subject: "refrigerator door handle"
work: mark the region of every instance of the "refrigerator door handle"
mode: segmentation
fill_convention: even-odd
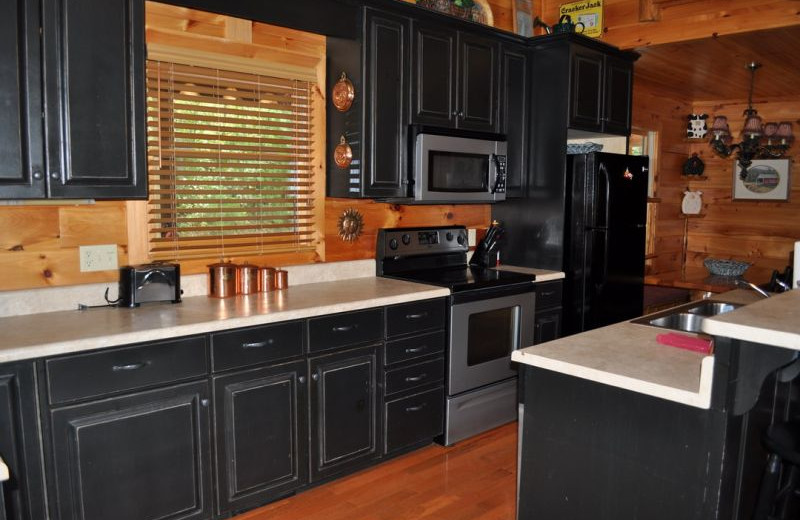
[[[609,224],[609,216],[610,210],[609,206],[610,198],[610,180],[608,171],[604,163],[600,162],[599,165],[598,170],[602,177],[604,182],[604,193],[605,197],[604,201],[603,214],[604,222],[603,220],[602,226],[607,227]]]

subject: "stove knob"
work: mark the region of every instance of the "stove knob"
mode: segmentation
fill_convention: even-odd
[[[448,231],[446,234],[446,239],[448,242],[453,240],[454,236],[452,232]]]
[[[466,241],[466,237],[462,234],[459,234],[457,238],[457,240],[458,244],[463,246],[464,245]]]
[[[409,245],[411,241],[411,238],[409,234],[403,234],[401,238],[404,245]]]
[[[389,241],[389,245],[390,249],[395,250],[398,248],[398,243],[397,239],[393,238]]]

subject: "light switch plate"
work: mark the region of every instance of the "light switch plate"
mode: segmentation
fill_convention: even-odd
[[[471,228],[469,229],[468,230],[468,245],[471,247],[475,247],[477,244],[476,233],[476,229],[472,228]]]
[[[117,245],[113,244],[107,245],[79,246],[80,268],[80,272],[85,272],[113,270],[118,268],[118,262]]]

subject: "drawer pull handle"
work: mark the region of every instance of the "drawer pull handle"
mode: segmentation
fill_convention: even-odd
[[[264,341],[248,343],[244,343],[242,344],[242,348],[247,349],[258,348],[262,348],[268,345],[270,345],[274,343],[274,339],[270,339]]]
[[[420,312],[422,313],[412,314],[408,314],[404,317],[408,320],[416,320],[424,318],[428,316],[428,312]]]
[[[348,332],[353,330],[357,328],[359,326],[356,324],[352,325],[342,326],[333,327],[332,330],[334,332]]]
[[[428,374],[424,373],[417,376],[409,376],[405,378],[405,381],[410,383],[413,382],[418,382],[423,380],[427,378],[427,375]]]
[[[422,403],[422,404],[414,406],[406,407],[404,412],[411,413],[420,411],[425,407],[426,403]]]
[[[555,295],[555,291],[544,291],[540,293],[540,296],[545,297],[549,297]]]
[[[145,362],[138,362],[134,363],[120,365],[116,365],[112,366],[112,371],[116,372],[127,371],[132,371],[140,369],[145,367],[149,363]]]
[[[422,346],[411,348],[406,348],[404,353],[411,354],[422,352],[427,349],[427,345],[422,345]]]

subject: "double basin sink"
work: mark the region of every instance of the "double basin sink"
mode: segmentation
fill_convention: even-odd
[[[633,323],[648,325],[675,330],[696,333],[702,332],[701,327],[703,319],[732,311],[742,305],[724,302],[708,301],[699,302],[693,302],[633,320]]]

